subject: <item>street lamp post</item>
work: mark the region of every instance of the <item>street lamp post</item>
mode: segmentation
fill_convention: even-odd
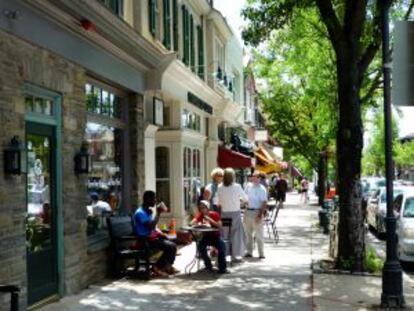
[[[385,135],[385,159],[386,179],[387,215],[385,220],[387,236],[386,241],[386,260],[382,274],[382,287],[381,306],[388,308],[402,308],[405,304],[403,293],[402,274],[402,269],[397,254],[396,221],[393,210],[393,178],[394,172],[392,158],[392,116],[391,105],[390,82],[391,66],[390,61],[389,38],[389,11],[391,0],[381,0],[381,19],[382,41],[383,70],[384,80],[384,113]]]

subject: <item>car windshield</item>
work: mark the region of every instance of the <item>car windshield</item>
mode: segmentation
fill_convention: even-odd
[[[402,189],[395,189],[394,187],[393,196],[395,200],[396,196],[404,192],[403,191]],[[381,202],[386,202],[386,190],[384,190],[381,195]]]
[[[406,199],[405,204],[403,215],[403,217],[414,217],[414,197],[411,197]]]

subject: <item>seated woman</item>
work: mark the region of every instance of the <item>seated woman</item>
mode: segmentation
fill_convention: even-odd
[[[219,229],[215,232],[206,232],[198,243],[197,247],[200,254],[204,262],[205,266],[208,271],[213,271],[211,260],[208,254],[207,250],[207,246],[214,246],[218,251],[218,257],[219,273],[223,274],[228,273],[225,254],[226,250],[224,241],[221,239]],[[198,207],[198,213],[195,217],[191,222],[191,225],[197,225],[204,224],[210,226],[214,228],[220,229],[222,225],[220,214],[217,212],[209,210],[209,202],[205,200],[200,200]]]
[[[166,207],[162,202],[156,208],[157,212],[155,216],[152,213],[151,207],[156,206],[156,196],[154,191],[149,190],[144,192],[142,206],[137,209],[134,216],[135,228],[135,232],[139,241],[140,238],[144,238],[148,240],[149,248],[152,249],[161,250],[163,253],[156,263],[153,268],[154,273],[160,276],[165,276],[180,272],[173,267],[173,265],[175,260],[177,247],[176,244],[166,239],[160,232],[156,230],[156,226],[159,220],[160,213],[168,211]]]

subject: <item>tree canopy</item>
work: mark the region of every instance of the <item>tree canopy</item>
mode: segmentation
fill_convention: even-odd
[[[299,118],[295,126],[300,128],[301,133],[310,133],[309,127],[301,128],[304,124],[309,125],[317,113],[330,112],[332,119],[337,118],[336,127],[336,141],[338,170],[338,190],[340,202],[338,264],[348,262],[351,269],[359,271],[364,270],[365,231],[364,226],[364,213],[362,209],[362,196],[360,184],[361,162],[363,142],[362,108],[367,102],[374,103],[373,96],[381,82],[380,59],[375,59],[381,44],[380,6],[392,3],[398,12],[404,12],[401,16],[409,17],[414,1],[348,0],[248,0],[248,4],[243,13],[249,23],[243,34],[245,41],[260,48],[262,43],[269,39],[279,45],[277,52],[262,50],[261,53],[270,58],[272,64],[278,59],[286,65],[288,73],[294,72],[295,76],[289,77],[280,65],[278,70],[272,68],[266,82],[272,86],[265,98],[265,103],[269,112],[275,111],[274,115],[284,112],[287,118]],[[282,34],[287,31],[290,35],[297,34],[296,28],[301,16],[315,14],[315,18],[304,21],[314,24],[312,28],[319,30],[314,42],[310,40],[311,47],[315,44],[323,44],[325,36],[328,45],[327,54],[323,48],[317,51],[321,53],[319,70],[313,71],[306,66],[303,59],[311,55],[310,48],[299,43],[291,42]],[[331,109],[316,109],[318,105],[328,103],[337,105],[336,116]],[[310,75],[316,76],[331,75],[324,83]],[[303,115],[312,112],[312,117],[307,117],[305,122]],[[299,97],[302,105],[296,109]],[[292,49],[289,53],[290,57],[282,52]],[[336,97],[331,95],[331,91],[336,93]],[[270,99],[278,100],[278,105]],[[274,124],[273,129],[278,126],[285,126]],[[322,116],[320,122],[326,121]],[[316,96],[319,100],[313,100]],[[274,106],[281,106],[283,109]]]

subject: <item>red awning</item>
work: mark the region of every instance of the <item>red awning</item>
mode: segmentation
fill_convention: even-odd
[[[226,167],[237,168],[248,168],[252,167],[252,158],[243,154],[234,151],[226,148],[220,147],[219,146],[218,153],[218,159],[217,157],[218,166],[222,168],[228,168]]]

